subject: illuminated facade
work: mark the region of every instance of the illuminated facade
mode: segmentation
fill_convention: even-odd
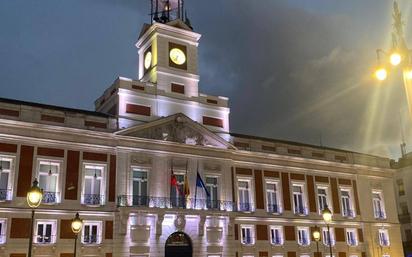
[[[72,256],[74,236],[70,227],[70,221],[78,210],[84,223],[78,252],[80,256],[153,257],[163,256],[246,257],[302,257],[313,256],[316,249],[311,233],[315,225],[321,228],[320,256],[328,256],[328,244],[332,244],[334,257],[397,257],[402,255],[402,244],[394,193],[394,171],[390,166],[389,159],[335,149],[230,133],[228,99],[199,93],[197,63],[197,51],[200,34],[193,32],[187,19],[183,19],[181,1],[170,1],[168,7],[161,1],[153,0],[152,10],[178,10],[173,20],[170,13],[153,11],[152,18],[155,22],[144,27],[136,45],[139,49],[139,80],[118,78],[95,103],[97,111],[85,111],[0,98],[0,256],[26,257],[30,223],[30,213],[25,198],[32,181],[37,178],[44,191],[43,203],[36,212],[34,231],[34,256]],[[332,233],[328,236],[320,212],[327,205],[333,212]],[[184,196],[185,176],[191,193]],[[197,173],[204,184],[199,186]]]

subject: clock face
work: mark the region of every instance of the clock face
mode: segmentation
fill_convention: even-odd
[[[145,56],[144,59],[144,66],[146,70],[150,68],[152,61],[152,55],[151,51],[148,51]]]
[[[174,48],[170,50],[170,52],[169,56],[172,62],[178,65],[181,65],[185,63],[186,62],[186,58],[185,54],[182,50],[177,48]]]

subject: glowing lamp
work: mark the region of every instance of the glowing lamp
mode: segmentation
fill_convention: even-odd
[[[314,241],[319,241],[321,237],[321,234],[318,227],[316,225],[312,234],[314,239],[316,240]]]
[[[332,221],[332,213],[328,207],[324,207],[326,208],[322,211],[322,216],[325,222],[328,223]]]
[[[404,71],[404,77],[409,80],[412,80],[412,69],[411,68],[409,69]]]
[[[390,56],[390,63],[394,66],[396,66],[400,64],[402,60],[402,56],[398,53],[397,52],[393,52]]]
[[[43,191],[38,186],[38,181],[35,179],[32,186],[28,192],[27,195],[27,201],[28,205],[32,208],[36,208],[41,204],[43,195]]]
[[[73,233],[77,234],[81,231],[83,224],[83,220],[79,218],[79,213],[76,213],[74,220],[73,218],[71,224],[71,228],[73,232]]]
[[[385,68],[381,67],[382,68],[378,68],[375,72],[375,76],[377,80],[378,79],[380,81],[382,81],[386,79],[387,77],[387,72]]]

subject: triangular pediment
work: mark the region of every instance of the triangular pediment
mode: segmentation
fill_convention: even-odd
[[[157,140],[166,141],[190,145],[196,145],[203,146],[226,149],[234,149],[234,146],[202,125],[192,120],[183,114],[179,113],[141,125],[139,125],[116,132],[114,134],[125,136]]]

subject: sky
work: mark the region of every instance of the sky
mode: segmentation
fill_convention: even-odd
[[[388,0],[212,0],[186,0],[187,11],[195,31],[202,35],[199,47],[200,90],[207,94],[227,96],[230,100],[230,125],[233,132],[326,146],[396,158],[400,157],[401,130],[404,135],[408,151],[412,151],[412,119],[408,112],[407,103],[400,70],[391,70],[389,79],[383,83],[379,83],[371,76],[376,65],[376,48],[390,50],[392,26],[392,1]],[[1,0],[0,5],[0,97],[92,110],[94,101],[119,76],[137,79],[137,50],[134,45],[144,22],[150,22],[149,14],[150,4],[149,0]],[[407,43],[412,41],[412,25],[410,0],[398,0],[404,18]]]

